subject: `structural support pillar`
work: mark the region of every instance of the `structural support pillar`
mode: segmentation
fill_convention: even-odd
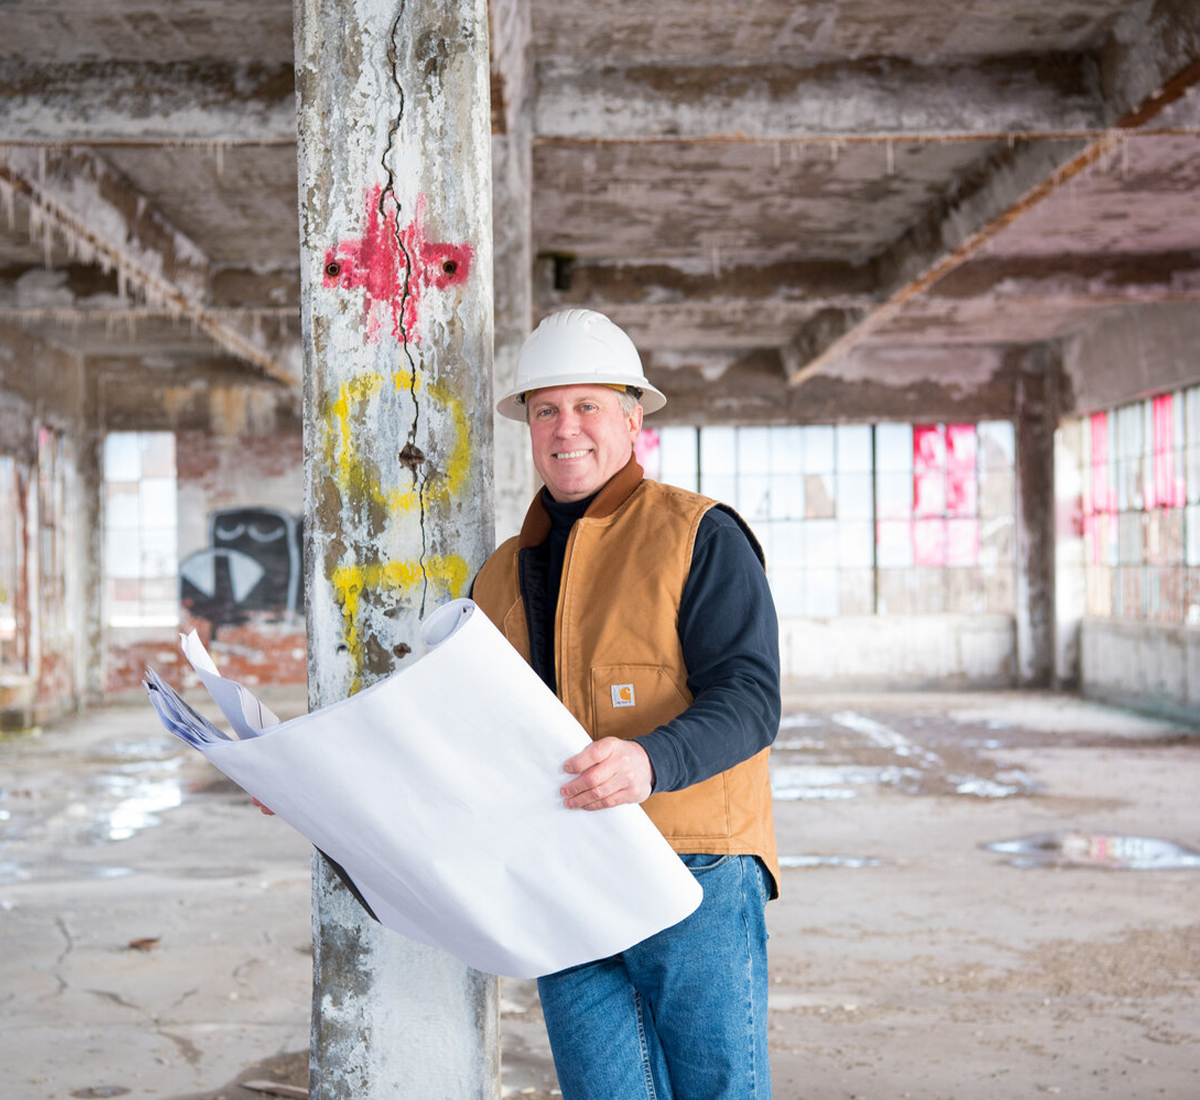
[[[494,378],[497,392],[506,392],[514,383],[518,353],[532,326],[533,302],[532,165],[531,36],[529,0],[492,0],[490,6],[493,33],[492,86],[500,92],[493,102],[493,198],[495,297],[495,353]],[[497,414],[495,421],[495,505],[498,540],[518,533],[536,483],[526,428]]]
[[[105,499],[104,468],[105,429],[102,373],[84,359],[80,365],[82,401],[82,421],[77,454],[82,496],[82,611],[82,629],[77,647],[77,687],[82,703],[89,706],[102,704],[105,691],[105,650],[104,594],[105,588],[104,563]]]
[[[1021,361],[1016,372],[1015,429],[1016,459],[1016,569],[1015,604],[1018,684],[1023,687],[1050,687],[1054,669],[1055,647],[1055,438],[1061,358],[1060,346],[1043,344],[1019,350]]]
[[[492,268],[487,0],[295,0],[296,26],[305,427],[309,703],[314,708],[336,702],[416,659],[419,622],[440,603],[463,594],[494,543],[491,474]],[[492,1100],[499,1095],[498,1000],[495,979],[471,970],[450,956],[382,929],[369,920],[319,857],[314,858],[314,977],[310,1095],[316,1100]]]

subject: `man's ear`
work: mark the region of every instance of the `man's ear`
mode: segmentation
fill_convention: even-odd
[[[635,406],[629,417],[631,435],[631,439],[635,441],[640,432],[643,420],[643,408],[640,404]]]

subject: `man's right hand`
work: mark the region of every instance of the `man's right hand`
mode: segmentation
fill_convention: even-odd
[[[274,811],[270,809],[257,799],[252,796],[252,800],[255,805],[259,807],[261,814],[274,816]]]
[[[644,802],[653,791],[654,781],[653,767],[645,750],[634,740],[606,737],[594,742],[564,763],[564,770],[579,777],[562,786],[560,793],[568,809],[600,810],[623,804]]]

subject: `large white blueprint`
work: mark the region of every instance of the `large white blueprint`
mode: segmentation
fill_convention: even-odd
[[[421,628],[427,653],[407,668],[340,703],[274,726],[269,710],[257,723],[256,701],[245,688],[222,679],[197,638],[185,641],[185,650],[232,724],[247,729],[237,741],[212,728],[182,729],[198,716],[152,673],[147,689],[167,728],[199,748],[214,765],[283,818],[344,869],[382,924],[419,941],[443,948],[477,969],[517,977],[534,977],[618,952],[686,917],[699,904],[701,889],[639,806],[624,806],[597,812],[564,809],[559,792],[563,762],[589,743],[588,735],[470,600],[455,600],[433,613]]]

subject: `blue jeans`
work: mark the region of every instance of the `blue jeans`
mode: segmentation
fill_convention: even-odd
[[[771,1094],[767,1044],[767,977],[764,909],[769,891],[766,870],[754,856],[682,855],[704,890],[702,905],[686,919],[618,955],[540,978],[538,988],[563,1100],[767,1100]]]

